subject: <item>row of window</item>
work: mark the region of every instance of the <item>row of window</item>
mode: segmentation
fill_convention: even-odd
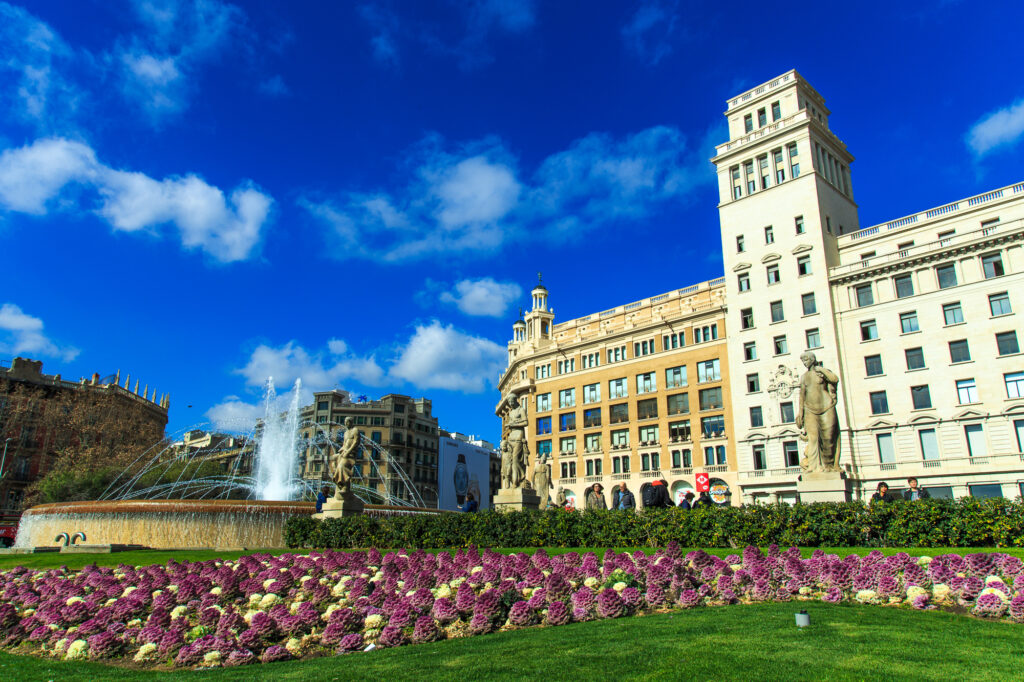
[[[751,195],[760,190],[766,190],[773,184],[778,185],[786,181],[787,171],[792,179],[800,176],[799,152],[797,142],[786,145],[785,152],[781,146],[768,153],[731,167],[730,172],[733,199],[741,199],[744,195],[744,189],[747,196]]]
[[[964,440],[969,458],[988,456],[988,451],[983,424],[964,424]],[[935,428],[922,428],[917,431],[919,450],[922,459],[926,461],[940,459],[939,442]],[[880,463],[887,464],[896,462],[893,433],[878,433],[876,437],[876,444]],[[1018,451],[1024,451],[1024,420],[1013,421]]]
[[[1016,331],[1000,332],[995,335],[998,355],[1005,356],[1019,354],[1020,348]],[[971,361],[971,355],[968,340],[962,339],[948,342],[951,364],[963,363]],[[926,367],[922,346],[905,349],[905,357],[907,371],[925,369]],[[865,372],[868,377],[880,376],[884,374],[883,364],[880,354],[865,356]]]
[[[818,349],[822,347],[819,327],[811,328],[805,330],[805,341],[806,349]],[[788,339],[787,335],[783,334],[774,336],[772,340],[772,347],[774,356],[786,355],[790,352],[788,346]],[[756,342],[748,342],[743,344],[744,361],[753,361],[758,359],[758,355]]]
[[[766,126],[768,122],[767,115],[768,108],[762,107],[757,110],[757,124],[758,128]],[[773,123],[781,119],[781,101],[776,101],[770,104],[770,108]],[[751,133],[754,129],[754,113],[744,115],[744,129],[745,133]]]
[[[962,405],[974,404],[980,402],[976,380],[972,377],[955,381],[958,403]],[[1006,394],[1008,399],[1024,398],[1024,372],[1012,372],[1003,375]],[[914,409],[927,409],[933,407],[928,384],[910,387]],[[872,415],[889,414],[887,391],[883,390],[869,393]]]
[[[815,293],[806,293],[801,295],[801,309],[804,316],[812,315],[817,313]],[[782,299],[770,302],[770,317],[772,323],[781,322],[785,320],[784,304]],[[749,308],[744,308],[740,310],[740,326],[742,330],[752,329],[756,326],[753,307]]]
[[[938,289],[944,289],[957,286],[959,282],[955,263],[947,263],[935,267],[934,271]],[[1005,274],[1001,253],[997,252],[980,256],[984,278],[989,280]],[[915,295],[914,274],[907,273],[893,277],[893,284],[897,300]],[[858,307],[863,307],[874,304],[875,300],[874,286],[871,282],[854,286],[854,296]]]
[[[725,433],[725,421],[723,415],[701,418],[700,427],[702,436],[707,439],[724,437]],[[668,423],[668,438],[670,443],[687,442],[692,440],[691,424],[689,419]],[[638,447],[653,447],[661,444],[661,432],[658,424],[637,427]],[[625,428],[609,431],[609,443],[611,451],[626,449],[630,448],[630,429]],[[603,452],[602,433],[586,434],[582,438],[585,453]],[[575,453],[577,449],[577,436],[566,436],[559,439],[559,453]],[[539,454],[551,454],[553,445],[551,439],[537,440],[536,447]]]
[[[849,169],[831,154],[828,149],[816,142],[815,147],[818,162],[817,166],[820,171],[820,175],[841,192],[852,197],[850,182]]]
[[[764,241],[765,245],[770,245],[775,242],[774,235],[774,225],[769,225],[764,228]],[[801,214],[800,216],[795,216],[794,220],[795,234],[800,235],[805,234],[804,218]],[[742,253],[746,251],[745,236],[741,234],[736,236],[736,243],[737,253]]]
[[[704,447],[704,466],[710,466],[727,465],[727,452],[724,445]],[[672,468],[693,468],[691,449],[672,450],[670,454]],[[660,453],[654,453],[644,453],[640,454],[641,471],[661,471]],[[631,473],[631,455],[622,455],[611,457],[612,474]],[[599,458],[585,459],[585,470],[587,476],[603,476],[603,460]],[[577,469],[574,461],[561,462],[560,467],[562,478],[575,478]]]
[[[696,363],[698,384],[721,381],[720,360],[716,358]],[[665,388],[670,389],[688,387],[687,366],[682,365],[665,369]],[[635,376],[636,382],[636,394],[641,395],[658,391],[657,372],[645,372]],[[608,381],[608,399],[628,398],[629,392],[627,378],[619,378]],[[600,382],[582,386],[583,405],[602,401]],[[577,389],[573,387],[558,391],[558,408],[576,407],[577,402]],[[536,395],[536,412],[550,411],[552,394],[548,392]]]
[[[699,403],[701,412],[724,409],[723,389],[719,387],[700,390],[699,395]],[[667,415],[671,416],[675,415],[690,414],[689,393],[666,396]],[[658,417],[658,406],[656,398],[637,401],[637,420],[644,420]],[[608,406],[609,424],[624,423],[630,421],[628,403],[622,403]],[[602,408],[583,409],[583,428],[595,428],[603,425]],[[569,412],[558,415],[559,432],[574,431],[577,427],[577,412]],[[536,434],[541,435],[552,433],[552,416],[543,416],[536,419]]]

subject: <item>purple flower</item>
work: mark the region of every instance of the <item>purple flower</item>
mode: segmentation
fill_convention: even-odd
[[[484,614],[475,612],[470,621],[470,629],[473,634],[476,635],[484,634],[491,631],[492,627],[492,620]]]
[[[643,606],[643,597],[638,589],[633,587],[627,587],[622,591],[621,596],[622,600],[629,610],[634,610]]]
[[[362,635],[358,633],[351,633],[342,637],[336,648],[337,653],[342,654],[361,650],[364,645]]]
[[[439,631],[432,617],[428,615],[422,615],[416,621],[412,637],[413,643],[423,643],[435,641],[439,636]]]
[[[611,589],[605,589],[600,592],[597,597],[597,614],[603,618],[616,618],[625,614],[625,606],[622,599],[616,591]]]
[[[1010,602],[1008,609],[1008,615],[1013,621],[1024,623],[1024,591],[1017,593]]]
[[[241,632],[238,637],[239,644],[244,648],[250,650],[254,654],[262,651],[265,645],[260,634],[253,629],[249,628]]]
[[[472,588],[467,582],[463,582],[459,586],[456,593],[455,608],[463,614],[468,614],[473,611],[476,601],[476,596]]]
[[[929,598],[927,594],[919,594],[912,600],[912,604],[913,608],[921,610],[928,608]]]
[[[691,608],[699,605],[701,601],[701,597],[698,592],[692,589],[686,589],[681,591],[677,601],[680,606],[684,608]]]
[[[644,596],[644,599],[648,605],[655,608],[662,606],[666,603],[667,599],[664,589],[656,586],[649,586]]]
[[[275,645],[267,648],[263,653],[259,659],[264,663],[268,663],[292,659],[292,654],[283,646],[279,645]]]
[[[379,642],[382,647],[397,647],[406,643],[406,637],[400,628],[392,625],[388,625],[383,628],[380,635]]]
[[[205,653],[201,647],[193,643],[181,647],[178,652],[175,658],[175,665],[184,667],[187,666],[194,666],[201,662]]]
[[[831,587],[821,597],[822,601],[835,604],[840,602],[843,597],[843,591],[838,587]]]
[[[985,586],[983,580],[980,578],[975,576],[971,576],[964,579],[960,591],[961,595],[964,599],[971,600],[977,596]],[[969,555],[971,556],[988,556],[986,555],[976,555]]]
[[[252,651],[245,649],[235,649],[237,650],[232,650],[224,661],[224,666],[237,666],[249,664],[254,662],[256,658]]]
[[[158,647],[159,655],[163,658],[167,658],[177,653],[178,649],[184,644],[183,633],[179,630],[169,630],[164,633],[159,642]]]
[[[533,613],[528,602],[521,599],[513,604],[509,612],[509,620],[513,625],[520,626],[527,626],[533,624]]]
[[[258,610],[252,617],[250,621],[250,630],[254,631],[262,638],[269,641],[275,639],[279,636],[277,624],[267,613]]]
[[[389,624],[396,627],[406,627],[412,624],[415,616],[412,610],[405,606],[399,606],[391,615],[388,620]]]
[[[1007,604],[998,595],[991,593],[979,595],[972,610],[972,613],[979,616],[997,618],[1003,616],[1007,610]],[[971,556],[985,556],[983,555],[968,555]]]
[[[546,622],[550,625],[564,625],[571,621],[571,614],[565,602],[561,601],[553,601],[548,604],[548,611],[546,617]]]

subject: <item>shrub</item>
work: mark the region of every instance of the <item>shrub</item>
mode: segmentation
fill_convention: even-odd
[[[694,510],[652,509],[635,512],[596,510],[569,512],[561,510],[498,512],[488,511],[472,514],[407,515],[386,517],[361,516],[318,520],[303,516],[288,520],[284,538],[289,547],[318,548],[428,548],[481,546],[502,547],[660,547],[672,541],[688,547],[725,547],[780,545],[842,547],[848,546],[907,547],[979,546],[1024,546],[1024,501],[966,498],[959,500],[936,499],[869,506],[861,502],[731,507],[705,507]]]

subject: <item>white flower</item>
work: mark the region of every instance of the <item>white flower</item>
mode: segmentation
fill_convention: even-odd
[[[532,588],[527,587],[522,590],[522,595],[523,593],[524,598],[529,599],[533,594],[535,590]]]
[[[799,589],[798,591],[800,595],[809,595],[813,592],[812,588],[805,586],[800,588]]]
[[[262,599],[263,595],[258,593],[255,593],[249,596],[249,604],[258,604],[261,599]]]
[[[593,577],[589,577],[584,580],[584,584],[586,587],[593,588],[598,584],[597,578]]]
[[[292,637],[285,643],[285,648],[294,655],[298,654],[301,646],[301,642],[299,639]]]
[[[143,662],[156,657],[158,650],[158,645],[154,643],[145,643],[134,656],[133,660],[137,662]]]
[[[164,593],[163,592],[163,591],[158,589],[153,592],[151,596],[155,599],[157,597]]]
[[[919,586],[910,586],[907,590],[907,601],[911,602],[917,597],[923,595],[928,595],[928,591],[924,588]]]
[[[338,597],[343,596],[346,592],[346,588],[344,584],[339,582],[333,587],[331,592],[333,596]]]
[[[482,571],[484,567],[480,566],[475,566],[470,571],[471,575]]]
[[[939,583],[933,586],[932,592],[933,596],[936,601],[942,601],[949,597],[950,590],[949,586]]]
[[[992,587],[983,589],[980,593],[979,596],[987,594],[993,594],[997,596],[1005,603],[1010,601],[1009,596],[1005,594],[1002,590]]]
[[[364,624],[366,628],[371,629],[377,629],[381,627],[383,623],[383,617],[379,614],[373,614],[366,617]]]
[[[327,608],[322,616],[323,621],[328,621],[332,613],[336,611],[340,606],[336,604],[330,604]]]
[[[465,577],[458,577],[449,582],[449,586],[453,589],[457,589],[466,579]]]
[[[82,639],[77,639],[71,643],[71,644],[68,648],[66,656],[65,655],[66,660],[77,660],[84,659],[88,653],[88,646],[86,640]]]
[[[217,596],[221,595],[223,591],[221,587],[217,586],[216,586],[210,590],[210,594],[216,596]]]
[[[275,580],[277,579],[268,579],[264,581],[263,580],[262,586],[264,590],[269,589],[270,585],[277,581]]]
[[[276,604],[280,601],[280,597],[276,594],[272,593],[267,593],[260,601],[258,606],[262,609],[267,609]]]
[[[104,606],[110,606],[114,604],[117,600],[116,598],[109,598],[104,604]]]
[[[929,556],[919,556],[917,560],[918,565],[923,567],[926,566],[932,562],[933,558]]]
[[[411,590],[406,593],[406,596],[410,597],[414,595],[416,592],[416,590]]]
[[[188,607],[185,605],[179,605],[173,608],[170,615],[172,619],[177,618],[181,616],[186,613]]]
[[[875,601],[877,598],[877,593],[873,590],[861,590],[856,593],[855,598],[858,601],[862,603],[867,603]]]
[[[305,575],[300,578],[299,582],[301,583],[299,584],[304,586],[305,582],[312,579],[312,576],[308,575]]]
[[[130,594],[138,589],[136,586],[129,586],[123,591],[121,596],[126,596]]]
[[[247,624],[251,622],[252,619],[255,614],[261,611],[250,609],[243,615],[243,619]]]
[[[166,589],[171,592],[176,593],[179,589],[177,585],[167,585]]]
[[[893,597],[889,597],[888,602],[890,604],[899,604],[903,601],[901,597],[897,596],[891,596]]]
[[[80,597],[75,596],[68,599],[67,599],[65,603],[69,606],[74,603],[84,601],[84,599]]]
[[[989,585],[996,582],[1005,584],[1003,580],[998,576],[994,575],[990,575],[985,578],[984,583],[987,585]]]
[[[143,625],[141,619],[136,618],[131,620],[126,623],[126,627],[131,628],[139,628]]]
[[[214,650],[206,653],[203,659],[203,665],[206,666],[212,667],[220,665],[221,659],[221,655],[219,651]]]
[[[624,582],[620,581],[615,583],[611,588],[618,593],[621,593],[628,585]]]

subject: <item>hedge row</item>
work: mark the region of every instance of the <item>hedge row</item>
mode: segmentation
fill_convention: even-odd
[[[573,512],[559,510],[392,516],[383,518],[364,516],[318,520],[305,517],[290,518],[285,529],[285,542],[292,548],[387,548],[532,547],[661,547],[674,540],[686,547],[742,547],[748,545],[847,547],[973,547],[977,546],[1024,547],[1024,501],[966,498],[958,500],[939,499],[868,506],[860,502],[701,508],[694,510],[652,509],[635,512],[612,510]]]

